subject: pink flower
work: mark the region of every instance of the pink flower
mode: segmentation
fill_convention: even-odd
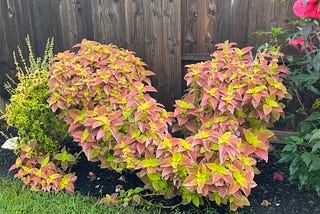
[[[273,173],[273,180],[279,181],[283,181],[284,179],[284,178],[283,174],[277,171]]]
[[[320,0],[308,0],[305,6],[304,4],[304,0],[297,0],[294,4],[293,9],[294,13],[299,17],[304,17],[302,18],[311,17],[317,19],[319,19],[320,17]]]
[[[298,48],[298,49],[301,53],[305,53],[304,49],[303,51],[302,48],[305,42],[303,38],[301,37],[300,37],[296,39],[291,39],[288,44],[289,44],[289,46]],[[312,51],[312,46],[309,44],[308,43],[307,49],[309,52]]]

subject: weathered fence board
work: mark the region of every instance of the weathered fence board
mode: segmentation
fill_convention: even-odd
[[[119,46],[133,51],[148,64],[148,68],[157,74],[151,80],[160,93],[153,95],[170,109],[175,100],[181,96],[184,85],[181,64],[185,64],[188,60],[197,61],[206,59],[213,50],[216,43],[226,40],[235,41],[241,46],[251,45],[256,46],[262,44],[265,38],[256,36],[252,32],[269,30],[271,26],[276,26],[288,28],[288,22],[296,18],[291,10],[294,0],[65,0],[61,1],[55,0],[2,0],[0,4],[0,82],[1,86],[5,80],[5,73],[12,73],[14,69],[12,53],[18,44],[23,45],[25,36],[29,33],[36,54],[41,55],[48,37],[55,37],[55,52],[69,49],[84,38],[104,43],[113,43]],[[7,98],[4,92],[3,87],[0,87],[0,96]],[[27,48],[23,47],[24,53]]]
[[[182,2],[182,18],[181,22],[183,27],[182,36],[182,50],[183,54],[194,53],[211,53],[214,49],[214,44],[227,40],[234,41],[240,46],[258,46],[266,42],[265,37],[252,34],[257,31],[269,31],[272,26],[285,28],[289,28],[288,22],[293,21],[295,17],[292,11],[294,0],[200,0],[186,0]]]

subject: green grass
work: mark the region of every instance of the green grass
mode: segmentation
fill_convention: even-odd
[[[27,189],[22,189],[22,183],[17,180],[13,180],[5,178],[0,178],[0,214],[20,214],[24,213],[29,214],[57,214],[61,213],[66,214],[72,213],[79,214],[126,214],[157,214],[166,213],[179,214],[179,210],[163,212],[164,211],[158,208],[153,208],[149,209],[142,207],[138,208],[134,207],[110,207],[104,204],[98,205],[98,199],[76,193],[71,195],[63,192],[58,193],[52,192],[44,192],[42,191],[34,192]],[[192,209],[185,213],[214,214],[219,214],[219,212],[209,207],[205,207],[204,209]],[[234,214],[239,214],[243,212],[227,212]]]
[[[29,190],[22,190],[21,186],[21,182],[15,180],[1,179],[0,182],[0,213],[3,214],[26,213],[30,214],[35,213],[51,214],[56,213],[62,213],[66,214],[71,213],[82,214],[97,214],[102,213],[106,214],[110,213],[114,214],[118,213],[120,214],[124,213],[128,214],[151,213],[160,213],[160,210],[147,210],[143,208],[136,209],[133,207],[109,207],[103,204],[99,205],[97,199],[88,196],[84,196],[78,193],[71,195],[67,193],[59,193],[55,194],[54,192],[33,192]]]

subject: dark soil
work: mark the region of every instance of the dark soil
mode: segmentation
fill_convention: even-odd
[[[256,176],[255,180],[258,185],[257,187],[253,189],[249,199],[251,206],[238,210],[246,213],[269,214],[287,214],[300,213],[298,214],[320,213],[320,197],[312,190],[299,189],[296,185],[288,183],[290,182],[286,179],[282,181],[273,180],[273,173],[279,171],[285,173],[287,166],[277,163],[277,157],[271,151],[269,163],[262,161],[258,162],[258,167],[262,173]],[[107,193],[111,194],[114,192],[117,185],[123,185],[124,190],[125,189],[133,188],[139,186],[143,186],[142,182],[138,179],[134,173],[127,172],[120,174],[111,170],[100,169],[97,163],[88,162],[84,156],[81,156],[79,163],[72,169],[78,177],[76,184],[76,190],[83,194],[101,198]],[[8,173],[8,169],[15,162],[15,157],[12,151],[0,149],[0,177],[8,176],[12,178],[12,173]],[[179,202],[179,197],[170,201],[163,201],[160,197],[155,200],[160,201],[164,204],[173,204]],[[228,210],[226,206],[217,207],[213,205],[221,213],[226,213]],[[192,206],[183,206],[180,210],[194,209]],[[89,176],[89,172],[93,173],[95,177]],[[3,139],[0,139],[0,146],[3,142]],[[202,213],[199,210],[195,213]]]

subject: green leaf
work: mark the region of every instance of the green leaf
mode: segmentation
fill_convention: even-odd
[[[160,160],[156,158],[151,158],[153,159],[146,159],[141,161],[140,165],[146,168],[150,167],[154,167],[159,166],[161,162],[160,161]]]
[[[256,147],[262,142],[257,138],[259,137],[255,134],[249,129],[243,129],[243,131],[245,138],[247,142],[255,147]]]
[[[179,152],[174,151],[174,152],[171,159],[171,165],[174,167],[181,162],[183,158],[181,153]]]
[[[308,166],[310,165],[312,156],[310,153],[306,152],[304,152],[301,156],[302,159],[304,163]]]
[[[268,88],[264,85],[258,85],[260,86],[256,86],[255,88],[248,89],[246,93],[249,94],[255,94],[259,93],[259,92],[267,89]]]
[[[233,171],[233,176],[238,183],[242,186],[246,188],[248,187],[248,183],[246,179],[244,178],[240,172],[241,171],[235,171],[234,173]]]
[[[312,150],[311,153],[313,153],[317,152],[320,148],[320,141],[318,141],[312,146]]]
[[[193,204],[197,207],[199,207],[200,203],[199,196],[197,195],[198,196],[194,196],[192,199]]]
[[[295,142],[297,144],[302,144],[303,142],[303,138],[301,138],[297,136],[290,136],[289,138]]]
[[[139,193],[145,190],[141,187],[136,187],[134,190],[135,193]]]
[[[310,142],[314,140],[319,140],[320,138],[320,130],[318,129],[316,130],[312,133],[312,138],[311,136]]]
[[[85,129],[82,136],[82,140],[84,141],[88,139],[90,135],[88,131],[88,129]]]
[[[182,109],[186,109],[184,110],[194,108],[194,105],[191,103],[185,102],[187,101],[180,100],[176,100],[176,104]]]
[[[312,164],[310,165],[309,172],[311,171],[315,171],[320,169],[320,157],[316,156],[312,156]]]
[[[185,198],[188,204],[189,203],[192,201],[192,197],[190,193],[188,191],[188,194],[185,194]]]
[[[48,156],[42,161],[41,166],[42,167],[47,166],[49,162],[49,156]]]
[[[223,166],[221,166],[215,163],[211,163],[207,164],[207,167],[213,171],[214,172],[216,172],[220,174],[227,175],[228,173],[228,169],[227,169]]]
[[[147,173],[148,178],[152,181],[159,181],[161,178],[161,174],[159,173]]]
[[[141,133],[141,131],[137,128],[138,129],[134,129],[133,133],[131,135],[132,138],[135,139],[139,137],[140,137]]]
[[[220,205],[221,203],[221,198],[216,191],[215,193],[214,191],[214,199],[217,205]]]
[[[282,152],[293,152],[297,151],[297,145],[292,143],[288,143],[282,150]]]
[[[205,139],[209,137],[210,137],[209,133],[205,131],[201,131],[200,133],[196,134],[196,137],[199,137],[201,139]]]
[[[134,194],[133,199],[137,204],[140,204],[141,201],[141,197],[139,195],[135,195]]]
[[[226,132],[222,135],[221,135],[218,141],[219,145],[220,144],[228,143],[230,140],[231,136],[231,132]]]

